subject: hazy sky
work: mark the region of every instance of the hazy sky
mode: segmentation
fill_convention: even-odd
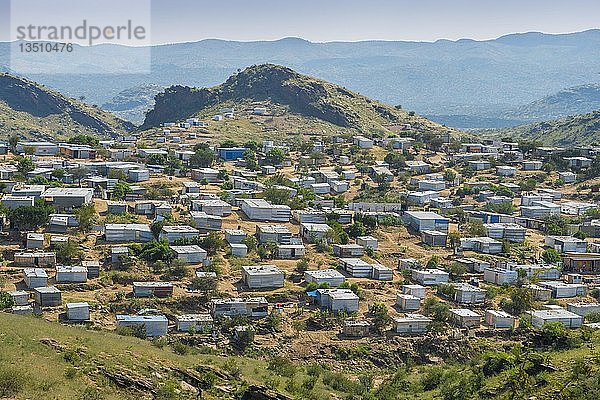
[[[488,39],[515,32],[538,31],[550,33],[574,32],[599,27],[600,1],[596,0],[357,0],[233,0],[224,1],[211,0],[152,0],[152,18],[151,35],[153,43],[192,41],[210,38],[237,40],[271,40],[291,36],[300,37],[313,41],[351,41],[375,39],[433,41],[439,39],[457,39],[461,38]],[[0,40],[7,40],[8,0],[0,0],[0,27],[4,28],[0,34]],[[68,13],[68,10],[57,10],[57,13]],[[80,0],[81,4],[91,0]],[[39,0],[45,3],[52,0]]]

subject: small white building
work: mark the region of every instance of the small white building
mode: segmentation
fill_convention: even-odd
[[[431,286],[448,283],[449,279],[449,275],[447,272],[437,269],[425,269],[423,270],[412,270],[411,276],[413,280],[424,286]]]
[[[175,317],[176,325],[176,329],[181,332],[206,332],[211,330],[213,326],[213,317],[208,313],[204,313],[200,314],[189,314],[179,315]]]
[[[399,334],[414,334],[425,333],[428,329],[433,320],[420,314],[407,314],[403,317],[392,317],[395,324],[395,332]]]
[[[168,329],[168,319],[163,315],[116,315],[117,327],[138,328],[143,329],[147,337],[151,337],[166,336]]]
[[[88,272],[86,267],[80,266],[56,266],[56,275],[55,279],[57,283],[85,283],[87,280],[87,276]]]
[[[345,280],[344,275],[334,269],[324,269],[326,270],[306,271],[304,273],[304,278],[307,283],[315,283],[319,285],[326,283],[331,287],[336,287],[342,284]]]
[[[172,226],[168,225],[163,226],[159,236],[161,239],[166,238],[170,244],[171,243],[178,239],[191,239],[199,236],[199,230],[190,226],[186,225],[174,225]]]
[[[404,213],[403,218],[407,224],[409,224],[411,228],[418,232],[426,230],[430,230],[442,232],[448,232],[449,219],[433,212],[415,211],[408,211]]]
[[[467,283],[453,283],[452,285],[454,288],[454,293],[453,298],[455,302],[462,304],[482,304],[485,300],[486,292],[485,290]]]
[[[421,305],[421,298],[408,294],[399,293],[401,294],[397,294],[396,305],[403,311],[415,311],[419,309]]]
[[[474,311],[464,308],[459,309],[450,309],[450,319],[456,324],[461,327],[466,328],[478,328],[481,323],[481,316]]]
[[[511,315],[503,311],[499,310],[493,310],[489,309],[491,310],[486,310],[485,315],[485,323],[489,326],[497,329],[506,328],[510,328],[514,327],[515,322],[515,318]]]
[[[361,259],[357,258],[341,258],[340,263],[341,267],[351,276],[357,278],[370,278],[372,275],[372,265]]]
[[[351,289],[317,289],[317,302],[320,307],[325,308],[333,312],[338,312],[342,311],[351,312],[356,312],[359,308],[359,298]]]
[[[29,289],[33,289],[47,286],[48,282],[48,276],[45,270],[41,268],[24,268],[24,280],[26,285]]]
[[[240,205],[241,209],[249,219],[260,221],[268,221],[289,222],[291,215],[291,208],[285,205],[274,205],[263,199],[240,199],[241,204]]]
[[[356,243],[366,249],[366,248],[370,248],[373,250],[377,250],[378,246],[378,240],[375,238],[371,236],[360,236],[356,238]]]
[[[600,313],[600,303],[567,303],[567,310],[571,312],[581,316],[585,318],[588,314],[593,313]]]
[[[29,232],[26,237],[26,248],[29,249],[42,249],[44,246],[44,235],[43,233],[39,233]]]
[[[401,289],[402,293],[407,294],[423,299],[426,297],[426,289],[424,286],[413,284],[406,284],[401,286]]]
[[[67,319],[70,321],[86,321],[90,320],[90,315],[89,304],[86,302],[77,302],[73,303],[67,303],[65,306]]]
[[[174,253],[177,259],[181,260],[188,264],[200,264],[204,262],[207,258],[207,251],[203,249],[197,245],[185,245],[183,246],[171,246],[171,249]]]
[[[253,266],[242,266],[242,281],[251,289],[280,288],[284,286],[284,273],[274,265],[257,265]]]
[[[551,309],[545,309],[532,311],[530,312],[532,325],[537,328],[541,328],[546,322],[560,322],[568,328],[578,328],[582,326],[583,322],[583,317],[574,313],[561,308],[555,308]]]
[[[518,272],[514,270],[495,268],[489,268],[484,269],[484,281],[490,283],[498,285],[512,285],[517,281],[518,277]]]

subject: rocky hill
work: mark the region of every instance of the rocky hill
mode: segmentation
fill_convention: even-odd
[[[154,109],[147,113],[142,129],[154,127],[166,122],[175,122],[198,114],[207,109],[213,109],[220,104],[235,105],[257,102],[266,102],[279,106],[284,106],[290,113],[307,118],[315,118],[342,128],[352,128],[362,132],[385,131],[391,125],[407,124],[431,131],[446,131],[447,129],[426,119],[368,98],[337,85],[300,74],[287,67],[270,64],[263,64],[249,67],[231,77],[223,84],[210,88],[195,88],[183,86],[173,86],[156,96]]]
[[[485,133],[493,136],[505,138],[509,137],[518,140],[522,139],[539,141],[547,145],[570,146],[575,145],[596,144],[600,143],[600,110],[586,114],[571,116],[555,120],[490,131]]]
[[[38,137],[58,137],[80,133],[93,133],[108,136],[128,131],[134,128],[133,124],[120,120],[111,114],[68,97],[28,80],[8,74],[0,74],[0,133],[7,135],[13,133],[25,136]]]
[[[508,116],[516,119],[535,120],[545,120],[561,118],[565,116],[588,113],[600,109],[600,84],[587,84],[568,88],[516,109]]]

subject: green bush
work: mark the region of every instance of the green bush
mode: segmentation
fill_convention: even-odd
[[[9,398],[14,396],[23,390],[25,386],[27,380],[24,374],[14,366],[6,365],[0,367],[0,398]]]
[[[279,356],[276,356],[271,358],[268,362],[267,368],[271,371],[277,375],[285,377],[291,378],[295,375],[297,368],[291,361],[283,357]]]

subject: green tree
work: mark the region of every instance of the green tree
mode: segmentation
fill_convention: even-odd
[[[86,177],[89,173],[90,172],[88,168],[81,166],[83,167],[78,167],[71,170],[70,172],[75,180],[77,181],[80,186],[81,184],[81,180]]]
[[[131,193],[132,191],[129,184],[125,182],[121,181],[120,181],[115,184],[115,185],[111,194],[111,199],[117,201],[123,200],[127,194]]]
[[[286,158],[286,154],[281,149],[277,148],[272,148],[274,149],[269,150],[266,155],[265,157],[265,161],[267,164],[274,165],[280,165]]]
[[[29,158],[25,157],[18,157],[16,167],[18,172],[24,176],[28,175],[27,174],[35,169],[35,165],[33,161]]]
[[[38,199],[33,206],[23,206],[12,209],[6,211],[7,216],[18,229],[28,231],[35,230],[47,224],[48,223],[50,214],[54,212],[53,207],[45,203],[44,200]]]
[[[98,216],[96,212],[95,207],[93,202],[85,204],[75,210],[75,215],[78,221],[79,225],[79,229],[83,232],[88,232],[92,229],[93,225],[98,222]]]
[[[216,158],[216,155],[212,149],[206,144],[200,144],[195,146],[195,154],[191,156],[189,162],[190,166],[195,167],[210,167],[214,162]]]
[[[374,303],[370,308],[370,313],[373,318],[373,326],[376,331],[380,333],[384,331],[386,327],[391,323],[391,318],[388,314],[388,310],[386,305],[382,303]]]
[[[546,263],[551,264],[557,264],[561,259],[560,253],[556,250],[552,248],[549,248],[544,250],[542,254],[542,258]]]
[[[55,250],[57,263],[65,265],[72,265],[77,263],[81,261],[82,257],[82,252],[76,242],[69,240],[66,242],[60,243],[56,245]]]
[[[92,147],[97,147],[99,144],[99,140],[97,137],[90,135],[82,134],[78,134],[69,138],[68,142],[72,144],[86,145]]]
[[[19,141],[19,135],[15,134],[13,134],[9,136],[8,141],[11,151],[13,154],[16,153],[16,148]]]

